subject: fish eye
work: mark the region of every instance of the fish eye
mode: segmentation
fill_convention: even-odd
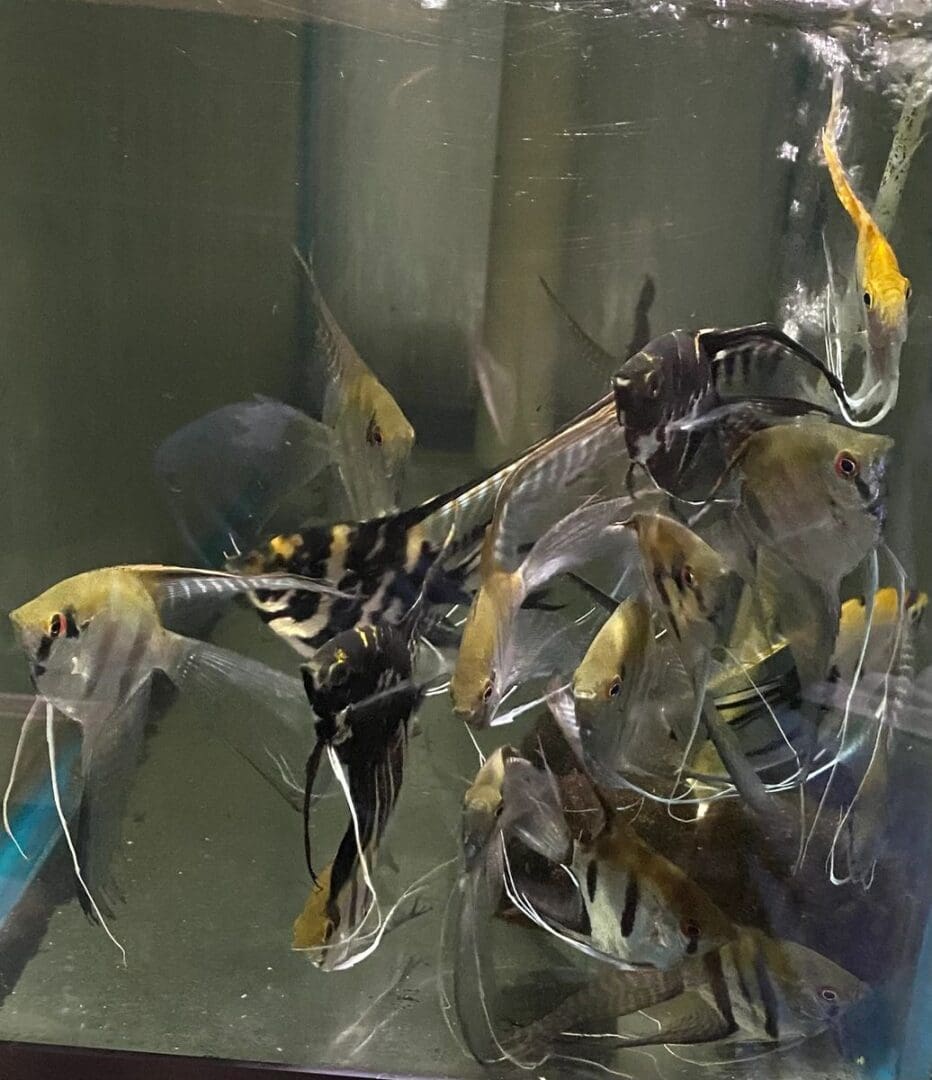
[[[492,697],[494,690],[493,682],[489,679],[485,684],[482,693],[482,701],[488,703]]]
[[[49,636],[54,639],[60,636],[66,629],[66,620],[62,614],[56,612],[50,617],[48,632]]]
[[[838,476],[844,479],[849,480],[856,478],[860,471],[860,466],[858,460],[849,451],[841,450],[836,457],[834,465],[835,471]]]
[[[838,1000],[838,993],[832,986],[823,986],[818,990],[819,997],[828,1004],[835,1004]]]
[[[369,445],[379,447],[383,445],[383,434],[379,425],[373,416],[369,423],[366,434],[366,439]]]
[[[609,696],[614,698],[618,696],[621,690],[622,680],[621,676],[616,675],[613,679],[609,686]]]
[[[693,588],[696,583],[696,578],[694,572],[688,564],[683,567],[682,574],[682,583],[688,588]]]
[[[702,928],[698,922],[693,919],[684,919],[679,925],[679,931],[689,943],[686,947],[687,953],[693,953],[699,946],[699,940],[702,935]]]
[[[655,401],[659,396],[661,391],[661,383],[659,374],[656,370],[652,370],[646,376],[644,382],[645,391],[648,398]]]
[[[865,291],[862,296],[863,302],[866,308],[870,309],[872,305],[872,295],[869,291]]]
[[[349,669],[345,662],[339,661],[331,666],[328,675],[328,680],[331,686],[339,687],[345,684],[349,677]]]
[[[912,288],[911,283],[907,282],[905,292],[905,298],[907,302],[911,300],[913,292]]]

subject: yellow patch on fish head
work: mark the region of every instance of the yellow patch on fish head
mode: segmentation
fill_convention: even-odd
[[[872,224],[865,231],[859,244],[859,280],[862,292],[861,298],[867,315],[869,333],[874,322],[876,330],[882,329],[887,335],[901,342],[906,337],[907,308],[911,293],[911,283],[901,272],[894,251],[879,229]]]
[[[12,613],[11,621],[30,666],[30,673],[37,691],[62,711],[81,722],[85,719],[89,697],[115,705],[120,703],[123,677],[134,679],[157,662],[162,645],[166,640],[155,603],[139,575],[126,566],[89,572],[63,581]],[[128,648],[121,649],[124,638]]]
[[[627,686],[635,681],[637,668],[643,660],[650,631],[648,611],[642,603],[634,598],[629,598],[622,603],[598,632],[573,676],[572,693],[577,702],[620,700]]]
[[[302,546],[303,542],[303,538],[300,534],[296,533],[289,536],[280,535],[273,538],[268,542],[268,547],[273,556],[285,563],[292,559],[298,547]]]
[[[501,624],[501,599],[493,579],[486,580],[475,596],[465,626],[450,687],[454,713],[482,727],[495,705],[501,690],[495,664]]]
[[[138,577],[124,568],[110,568],[83,573],[58,583],[11,613],[10,619],[25,651],[32,656],[44,639],[54,644],[60,638],[77,636],[87,628],[96,616],[106,612],[117,616],[141,613],[155,624],[159,622],[154,601]]]
[[[298,549],[304,545],[304,539],[299,532],[288,535],[276,535],[259,548],[226,560],[225,567],[228,571],[239,574],[260,574],[286,568]]]

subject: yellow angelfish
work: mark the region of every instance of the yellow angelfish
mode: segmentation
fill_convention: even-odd
[[[907,304],[911,295],[911,283],[901,272],[895,252],[867,209],[855,193],[839,157],[836,142],[842,99],[841,75],[837,73],[833,85],[831,108],[821,135],[822,148],[837,197],[858,231],[855,263],[868,337],[868,354],[861,388],[852,400],[858,410],[878,399],[882,400],[881,411],[871,419],[875,423],[893,407],[897,397],[900,352],[906,337],[908,317]]]

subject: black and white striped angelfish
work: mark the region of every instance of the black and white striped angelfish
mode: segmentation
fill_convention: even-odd
[[[314,597],[298,590],[259,590],[250,597],[263,620],[306,658],[337,634],[358,624],[399,623],[419,595],[426,577],[443,547],[443,573],[436,574],[429,599],[432,603],[461,603],[470,600],[465,588],[477,564],[485,532],[497,512],[494,540],[495,554],[513,569],[524,535],[525,514],[517,523],[509,512],[514,500],[525,508],[551,500],[556,485],[569,482],[587,468],[602,451],[620,445],[611,396],[606,395],[558,431],[482,480],[469,482],[407,510],[372,520],[310,527],[285,535],[274,536],[252,551],[228,561],[228,570],[248,574],[279,572],[328,580],[342,595]],[[508,501],[496,503],[508,481]],[[452,541],[447,542],[451,526],[455,529]]]
[[[604,1048],[607,1038],[620,1048],[649,1045],[705,1045],[713,1055],[718,1047],[731,1046],[739,1053],[744,1044],[758,1054],[800,1043],[829,1029],[866,994],[867,985],[824,955],[795,942],[773,938],[758,929],[741,926],[733,938],[717,950],[692,958],[675,970],[632,972],[606,968],[589,984],[543,1018],[499,1041],[506,1057],[516,1062],[542,1064],[545,1060],[571,1054],[574,1061],[585,1060],[587,1046]],[[607,1034],[592,1026],[594,1018],[601,1017],[610,1025]],[[714,1058],[702,1057],[696,1064],[715,1064]]]
[[[315,888],[296,927],[295,947],[308,950],[320,965],[331,969],[353,964],[380,940],[384,925],[372,876],[381,843],[400,794],[404,777],[410,720],[427,691],[429,679],[416,666],[420,637],[431,620],[430,588],[441,572],[439,556],[423,583],[419,596],[399,623],[359,624],[332,637],[301,669],[307,697],[313,713],[316,740],[306,765],[304,808],[305,857]],[[319,879],[312,865],[310,823],[314,784],[325,753],[347,800],[350,818],[334,858]],[[375,929],[366,929],[373,915],[377,922]]]
[[[519,839],[526,848],[542,836],[554,837],[546,847],[560,853],[559,860],[565,873],[559,888],[549,881],[543,883],[521,872],[519,861],[504,859],[505,892],[518,909],[562,940],[589,955],[628,970],[674,968],[688,958],[719,949],[735,935],[735,927],[711,899],[674,864],[644,843],[631,828],[617,818],[591,844],[574,840],[555,783],[543,783],[548,774],[540,770],[541,781],[532,788],[513,784],[503,787],[500,819],[504,842]],[[505,762],[505,776],[521,768],[534,774],[530,764],[511,758]],[[517,832],[512,823],[522,822],[522,830]]]
[[[672,490],[698,449],[702,431],[685,431],[683,422],[697,419],[727,402],[742,402],[742,409],[758,410],[765,424],[767,415],[782,417],[828,411],[820,403],[760,393],[751,376],[762,365],[771,365],[770,374],[784,361],[806,365],[821,374],[841,404],[848,403],[842,383],[817,356],[773,325],[764,323],[730,329],[676,330],[657,337],[620,366],[613,381],[618,423],[624,427],[626,443],[632,462],[642,464],[661,487]]]

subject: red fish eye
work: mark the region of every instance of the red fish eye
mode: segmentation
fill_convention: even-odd
[[[689,588],[694,587],[696,581],[694,572],[690,566],[687,565],[683,567],[682,574],[682,580],[685,586]]]
[[[834,467],[837,475],[844,479],[853,479],[858,476],[860,469],[858,460],[848,451],[843,450],[838,453],[835,460]]]
[[[52,615],[49,624],[49,636],[54,639],[61,635],[66,629],[66,620],[64,616],[58,612]]]
[[[823,1001],[832,1004],[837,1002],[838,998],[838,993],[832,986],[824,986],[819,989],[819,995]]]

